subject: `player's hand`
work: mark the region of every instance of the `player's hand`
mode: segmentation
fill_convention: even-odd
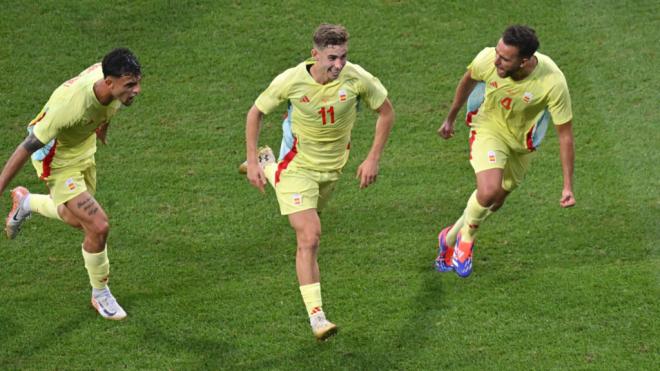
[[[449,139],[453,137],[454,135],[454,123],[452,120],[446,119],[445,120],[442,125],[437,131],[440,136],[445,139]]]
[[[573,207],[576,203],[573,193],[571,190],[563,190],[562,193],[562,197],[560,200],[560,206],[564,208]]]
[[[260,166],[256,163],[254,164],[248,164],[247,173],[247,178],[251,185],[259,189],[261,193],[265,193],[264,187],[267,181],[264,173]]]
[[[365,188],[372,184],[376,181],[379,168],[378,161],[376,160],[367,159],[358,167],[356,177],[358,179],[360,179],[360,189]]]
[[[96,132],[97,138],[102,144],[107,145],[108,141],[107,140],[107,135],[109,123],[104,123],[96,129]]]

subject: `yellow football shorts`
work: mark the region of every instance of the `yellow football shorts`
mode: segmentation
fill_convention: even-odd
[[[287,215],[310,209],[317,209],[318,212],[326,205],[330,198],[341,175],[340,171],[330,172],[321,172],[305,169],[297,168],[294,163],[289,163],[286,169],[279,169],[277,164],[271,166],[277,174],[273,183],[282,215]]]
[[[85,192],[89,192],[93,196],[96,190],[96,171],[95,160],[91,158],[75,165],[47,170],[48,174],[44,177],[44,170],[43,161],[31,160],[35,168],[38,176],[46,181],[50,194],[56,205],[62,204]]]
[[[496,134],[486,130],[472,128],[470,132],[470,161],[475,173],[495,168],[499,168],[504,170],[502,184],[503,189],[510,192],[520,185],[524,178],[529,168],[534,152],[529,152],[517,151],[513,149],[507,144],[505,140]]]

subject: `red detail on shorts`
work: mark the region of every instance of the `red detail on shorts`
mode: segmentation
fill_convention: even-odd
[[[43,168],[42,175],[39,177],[43,180],[44,180],[50,175],[51,171],[51,164],[55,154],[57,145],[57,141],[55,141],[55,142],[47,155],[44,159],[42,163],[43,164]]]
[[[473,116],[474,116],[478,113],[479,109],[478,108],[475,110],[467,113],[465,122],[468,127],[471,127],[472,121]]]
[[[535,148],[533,144],[533,140],[532,137],[535,126],[534,126],[527,132],[526,137],[526,145],[529,152],[531,152],[535,150]]]
[[[475,224],[470,224],[467,226],[471,229],[478,229],[479,227],[479,225]]]
[[[275,184],[279,183],[280,179],[281,172],[287,168],[289,164],[294,158],[297,154],[297,138],[294,137],[294,141],[291,150],[285,155],[283,159],[278,165],[278,169],[276,170],[275,177]]]
[[[348,142],[346,149],[349,150],[350,150],[351,146],[351,142]]]
[[[472,157],[472,146],[476,136],[476,130],[471,130],[471,134],[469,140],[469,158],[471,161]]]

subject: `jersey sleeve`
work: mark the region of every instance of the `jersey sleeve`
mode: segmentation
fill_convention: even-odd
[[[494,47],[487,47],[482,50],[473,60],[467,67],[470,72],[472,80],[485,81],[486,74],[493,66],[495,51]]]
[[[558,74],[558,80],[549,92],[548,109],[555,125],[562,125],[572,120],[572,109],[570,96],[567,84],[563,74]]]
[[[52,106],[47,108],[43,116],[34,126],[32,132],[39,141],[45,144],[56,138],[62,129],[70,126],[72,122],[71,112],[70,111],[57,106]]]
[[[271,83],[266,90],[261,93],[254,103],[257,108],[264,114],[269,114],[283,102],[288,99],[288,92],[293,75],[296,70],[292,68],[278,75]]]
[[[360,82],[359,95],[364,102],[371,110],[375,110],[381,107],[387,97],[388,93],[386,89],[377,77],[375,77],[359,66],[355,65],[355,69],[359,77]]]

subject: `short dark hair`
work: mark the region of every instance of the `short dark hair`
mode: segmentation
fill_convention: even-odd
[[[104,77],[110,76],[119,77],[127,75],[141,76],[141,66],[135,55],[127,48],[116,48],[104,56],[102,63],[102,68]]]
[[[313,37],[314,46],[318,49],[323,49],[330,45],[342,45],[348,42],[349,36],[348,32],[342,25],[328,24],[321,24],[316,30]]]
[[[505,30],[502,37],[504,44],[517,47],[519,51],[519,56],[522,58],[530,58],[537,50],[540,44],[536,34],[535,30],[530,27],[523,25],[512,25]]]

